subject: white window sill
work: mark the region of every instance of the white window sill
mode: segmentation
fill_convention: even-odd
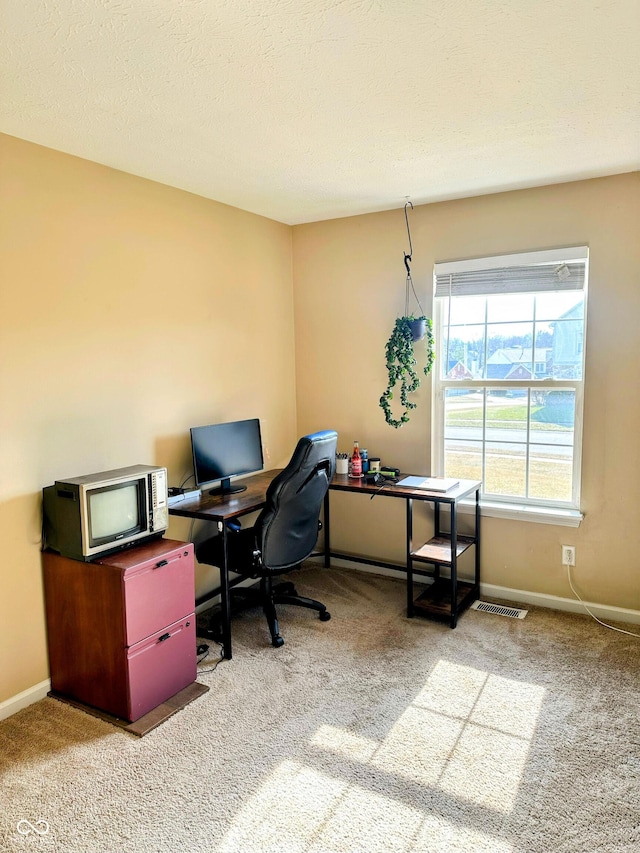
[[[481,516],[507,519],[572,527],[577,528],[585,517],[579,510],[550,507],[532,506],[515,503],[505,503],[481,499],[480,506]],[[458,511],[464,514],[471,514],[475,512],[475,503],[462,502]]]

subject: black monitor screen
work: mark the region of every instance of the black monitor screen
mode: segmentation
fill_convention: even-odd
[[[216,481],[221,481],[220,487],[210,490],[210,494],[222,494],[243,491],[245,487],[231,485],[229,478],[258,471],[263,468],[263,454],[259,418],[191,428],[191,437],[195,480],[197,488]]]

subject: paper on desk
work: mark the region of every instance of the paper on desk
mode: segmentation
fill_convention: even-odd
[[[399,481],[396,485],[403,487],[421,489],[429,491],[445,492],[459,484],[458,480],[450,478],[440,478],[413,476],[408,476]]]

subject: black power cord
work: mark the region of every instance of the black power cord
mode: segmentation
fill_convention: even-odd
[[[224,659],[224,648],[222,643],[216,643],[219,647],[219,658],[212,667],[205,669],[198,669],[197,672],[198,676],[202,674],[206,674],[214,671]],[[198,658],[197,663],[198,665],[204,661],[210,654],[210,647],[206,644],[198,644],[197,651]]]

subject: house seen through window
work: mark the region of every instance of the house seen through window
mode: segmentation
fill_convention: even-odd
[[[435,314],[438,348],[434,380],[433,469],[449,477],[483,480],[482,496],[490,501],[579,509],[584,357],[587,249],[583,247],[437,264],[435,270]]]

